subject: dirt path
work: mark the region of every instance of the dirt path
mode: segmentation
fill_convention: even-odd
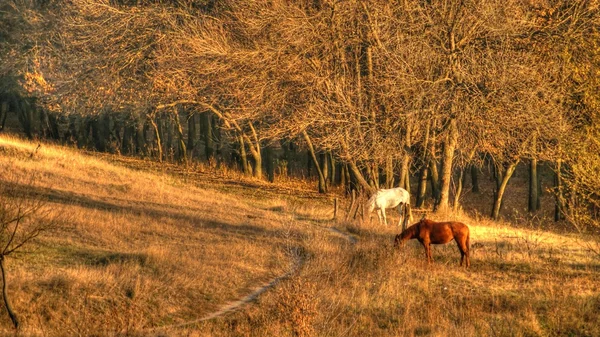
[[[261,295],[278,284],[281,281],[289,278],[296,274],[305,263],[305,259],[299,254],[295,254],[294,262],[287,273],[276,277],[267,283],[265,283],[258,287],[248,295],[236,301],[230,302],[220,307],[219,309],[204,316],[193,320],[181,323],[151,328],[141,331],[145,333],[156,333],[167,330],[191,326],[206,321],[231,313],[240,309],[247,304],[254,301]],[[334,227],[323,227],[331,232],[344,237],[352,244],[356,243],[357,239],[352,236],[341,231]]]

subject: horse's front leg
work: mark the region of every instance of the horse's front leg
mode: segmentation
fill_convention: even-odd
[[[426,254],[427,260],[430,265],[433,263],[431,252],[431,244],[429,241],[425,241],[424,243]]]
[[[381,209],[377,209],[377,213],[379,224],[380,225],[382,224],[382,220]]]
[[[419,241],[422,245],[424,248],[425,256],[428,263],[429,264],[431,263],[430,254],[430,242],[427,241],[422,239],[419,239]]]

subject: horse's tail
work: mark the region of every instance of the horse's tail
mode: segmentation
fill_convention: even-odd
[[[466,252],[469,253],[470,251],[470,231],[467,232],[466,245]]]

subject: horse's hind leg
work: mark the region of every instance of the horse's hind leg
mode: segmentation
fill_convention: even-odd
[[[381,211],[386,228],[387,226],[387,220],[385,210],[385,208],[381,208]]]
[[[465,246],[466,264],[467,269],[469,266],[470,268],[470,260],[469,256],[470,252],[470,233],[467,233],[467,236]]]
[[[468,236],[466,239],[463,237],[460,238],[456,237],[455,240],[457,243],[457,245],[461,254],[461,257],[460,266],[463,266],[464,261],[465,263],[465,259],[466,257],[466,262],[465,267],[469,267],[470,265],[469,257]]]

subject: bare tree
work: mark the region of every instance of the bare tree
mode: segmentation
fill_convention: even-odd
[[[0,188],[0,270],[3,282],[2,293],[5,307],[10,318],[15,328],[19,329],[19,320],[10,303],[7,278],[8,272],[5,263],[6,259],[14,253],[20,251],[26,244],[31,244],[34,239],[44,232],[50,230],[55,226],[56,222],[48,216],[48,212],[44,208],[44,202],[40,199],[27,193],[26,189],[31,187],[32,183],[22,185],[17,182],[10,182],[4,181]]]

